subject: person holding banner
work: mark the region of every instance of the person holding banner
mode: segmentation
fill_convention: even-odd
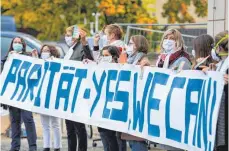
[[[35,125],[33,117],[32,112],[27,111],[14,107],[9,107],[10,117],[11,126],[12,134],[11,138],[12,138],[10,151],[19,151],[21,142],[20,143],[21,133],[21,121],[22,119],[25,125],[27,136],[29,147],[29,151],[35,151],[37,150],[37,146],[36,142],[37,138]],[[7,55],[3,61],[3,66],[7,59],[10,54],[15,53],[30,56],[31,54],[26,52],[26,44],[24,40],[20,37],[15,37],[12,41]]]
[[[99,41],[101,37],[103,41],[103,47],[109,45],[119,47],[117,48],[121,49],[125,47],[125,43],[121,40],[122,38],[123,32],[120,26],[115,24],[111,24],[106,26],[105,26],[103,30],[101,35],[98,35],[100,34],[95,35],[94,48],[95,51],[98,51],[99,49],[99,45],[98,41]],[[100,49],[102,49],[101,47]]]
[[[168,29],[164,34],[162,38],[160,46],[161,48],[161,54],[160,54],[156,64],[157,67],[164,68],[175,69],[179,67],[181,64],[183,67],[183,69],[191,69],[191,63],[189,54],[186,51],[184,41],[181,34],[178,30],[174,29]]]
[[[211,51],[213,47],[214,43],[214,39],[210,35],[204,34],[205,35],[201,35],[194,39],[193,43],[193,47],[192,54],[194,57],[194,61],[192,69],[196,70],[201,70],[206,67],[210,65],[210,64],[214,62],[214,61],[211,56]]]
[[[131,37],[128,45],[126,51],[128,55],[127,63],[130,64],[136,65],[140,65],[144,64],[144,66],[146,66],[150,65],[150,63],[146,55],[148,53],[149,45],[147,40],[144,36],[140,35],[136,35]],[[122,133],[122,139],[127,140],[128,140],[132,151],[146,151],[148,150],[146,141],[144,139],[127,134]]]
[[[215,46],[212,50],[212,55],[213,59],[219,62],[218,64],[211,64],[210,63],[209,68],[202,69],[205,71],[210,70],[214,70],[222,73],[223,75],[224,73],[224,82],[225,80],[224,92],[221,101],[220,107],[217,124],[216,139],[215,146],[215,150],[218,151],[223,151],[228,150],[228,82],[229,78],[228,73],[229,68],[228,51],[228,40],[229,36],[228,35],[228,31],[224,31],[219,33],[215,36]]]
[[[41,114],[41,120],[43,131],[43,146],[44,150],[42,151],[50,151],[52,140],[51,142],[50,129],[50,123],[53,130],[54,140],[54,151],[60,151],[61,146],[62,148],[61,139],[61,133],[60,118],[50,116]],[[47,45],[43,45],[40,52],[40,58],[43,59],[58,58],[60,57],[60,55],[57,49],[53,46]]]
[[[126,151],[127,149],[126,145],[126,141],[121,139],[120,133],[110,130],[98,127],[98,132],[99,130],[100,135],[103,145],[104,151]],[[105,46],[102,50],[102,55],[100,59],[99,58],[99,62],[114,63],[118,63],[118,59],[120,55],[120,51],[118,47],[114,46]]]
[[[69,46],[69,50],[65,56],[64,59],[66,60],[70,60],[81,61],[84,59],[94,60],[93,59],[93,57],[89,47],[86,40],[86,32],[81,29],[80,29],[75,25],[67,28],[65,34],[65,40],[68,46]],[[77,147],[79,150],[80,151],[86,151],[87,149],[87,135],[86,131],[85,124],[80,123],[68,120],[65,120],[66,124],[67,133],[68,141],[68,151],[76,151]]]
[[[161,49],[161,53],[159,56],[157,61],[156,66],[160,68],[175,69],[179,69],[187,70],[191,69],[191,62],[189,54],[186,51],[184,41],[180,32],[176,29],[170,29],[166,31],[162,37],[161,43],[160,45]],[[180,150],[180,149],[173,147],[165,145],[161,145],[160,143],[160,147],[161,149],[170,150]]]

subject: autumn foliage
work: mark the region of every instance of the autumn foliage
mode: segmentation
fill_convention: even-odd
[[[207,16],[207,9],[208,3],[207,5],[207,0],[168,0],[163,6],[163,10],[164,10],[162,14],[163,17],[167,17],[169,23],[182,23],[187,22],[194,23],[195,21],[194,17],[190,14],[189,9],[190,6],[193,5],[195,6],[195,13],[196,13],[198,17],[203,17]]]

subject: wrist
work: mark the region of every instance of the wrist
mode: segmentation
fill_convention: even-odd
[[[83,40],[81,41],[82,45],[87,45],[87,41],[85,40]]]
[[[99,46],[99,43],[98,42],[94,42],[94,46]]]

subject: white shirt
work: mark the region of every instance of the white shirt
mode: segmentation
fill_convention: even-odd
[[[216,66],[217,66],[217,70],[215,71],[218,71],[224,74],[226,74],[226,72],[229,67],[229,63],[228,60],[229,62],[228,58],[228,56],[226,59],[219,62]]]

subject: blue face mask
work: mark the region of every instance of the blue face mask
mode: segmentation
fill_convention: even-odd
[[[23,45],[19,43],[13,43],[13,50],[18,52],[22,51],[23,47]]]

